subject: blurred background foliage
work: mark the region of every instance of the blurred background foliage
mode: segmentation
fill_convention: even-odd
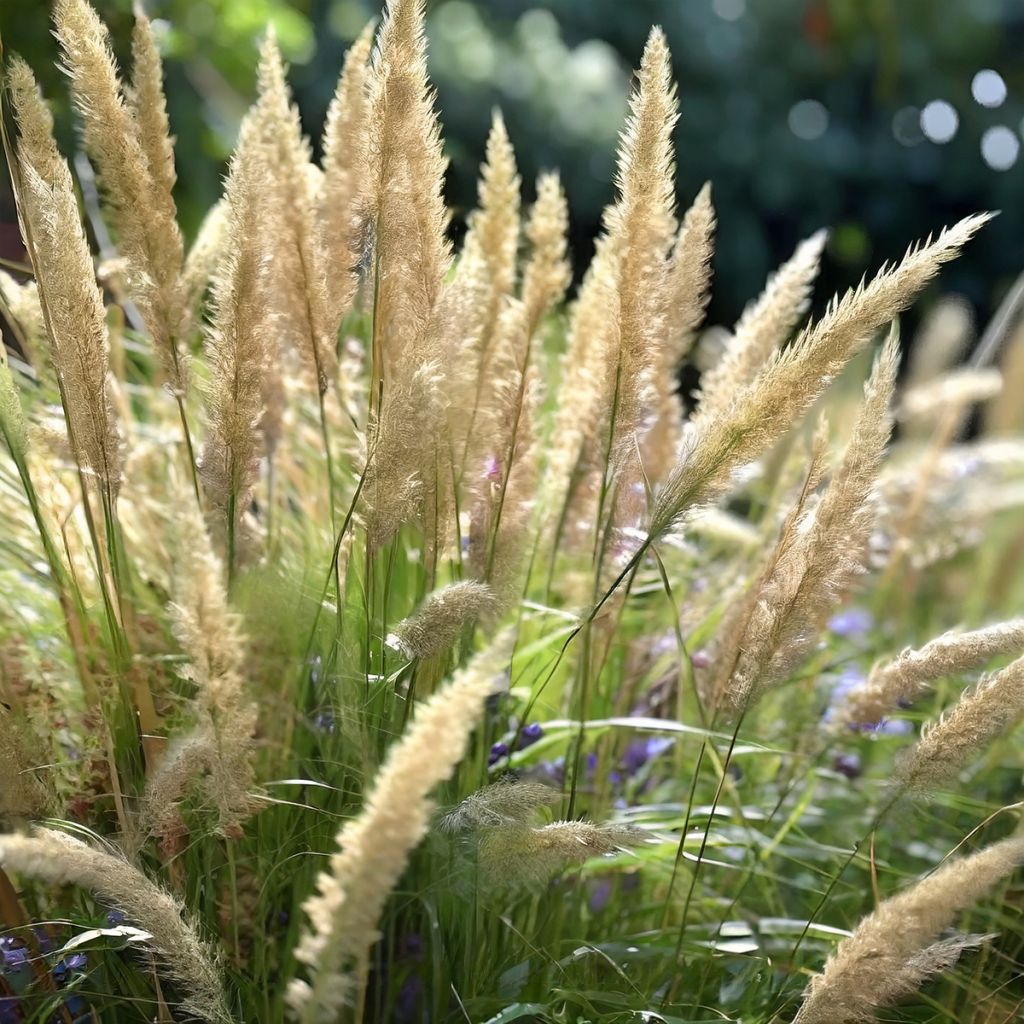
[[[528,200],[538,169],[559,167],[570,197],[577,268],[586,264],[603,205],[612,197],[615,142],[624,117],[630,76],[652,22],[664,26],[673,52],[683,110],[677,133],[680,201],[687,204],[705,179],[712,179],[720,223],[711,322],[731,322],[798,240],[824,224],[833,228],[820,296],[855,283],[866,270],[900,254],[907,242],[976,209],[1001,209],[1003,214],[944,277],[944,288],[966,293],[983,320],[1024,265],[1024,160],[1019,160],[1024,100],[1024,5],[1015,0],[475,0],[432,0],[430,7],[431,72],[437,87],[451,163],[449,200],[458,218],[474,203],[476,174],[493,106],[502,108],[518,153]],[[379,9],[374,0],[145,0],[162,33],[172,126],[178,137],[178,201],[189,233],[219,193],[220,179],[241,115],[253,96],[257,41],[268,21],[276,25],[307,130],[316,142],[346,46]],[[6,49],[20,52],[38,70],[68,147],[74,138],[44,0],[0,0],[0,29]],[[127,59],[132,0],[93,0],[113,31],[119,58]],[[8,194],[0,199],[4,254],[11,255],[13,212]]]

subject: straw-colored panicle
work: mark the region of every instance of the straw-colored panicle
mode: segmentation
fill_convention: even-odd
[[[17,385],[8,363],[5,349],[0,346],[0,433],[11,456],[17,462],[23,461],[28,447],[28,430]]]
[[[979,667],[995,657],[1024,653],[1024,619],[1017,619],[967,632],[947,632],[917,650],[907,649],[892,661],[875,666],[862,684],[850,690],[835,717],[836,724],[853,726],[875,724],[902,704],[914,700],[928,691],[930,683],[938,679],[955,677]]]
[[[422,364],[404,380],[398,380],[385,390],[382,403],[371,421],[369,430],[370,444],[364,489],[366,527],[371,545],[375,550],[391,539],[402,524],[418,517],[431,532],[437,531],[435,549],[439,547],[447,531],[447,522],[427,512],[436,503],[447,485],[449,471],[439,461],[442,455],[434,443],[446,412],[445,379],[437,362],[429,361]]]
[[[943,264],[956,257],[962,247],[991,216],[985,214],[968,217],[941,233],[936,239],[910,251],[896,267],[884,268],[871,282],[858,287],[834,304],[821,320],[805,329],[790,348],[772,358],[755,379],[738,393],[727,414],[701,426],[689,437],[684,454],[670,473],[657,498],[651,519],[650,534],[656,538],[675,526],[692,506],[710,501],[727,489],[733,470],[757,458],[813,404],[852,357],[859,352],[879,328],[888,323],[915,298]]]
[[[897,419],[909,422],[912,426],[933,428],[936,422],[947,421],[946,434],[956,434],[970,406],[990,400],[1003,390],[1002,374],[992,367],[978,369],[963,367],[938,376],[905,391],[896,412]]]
[[[466,483],[468,513],[470,518],[468,560],[473,573],[497,585],[497,576],[507,577],[514,559],[512,534],[520,530],[529,516],[536,477],[536,451],[533,444],[533,422],[540,384],[534,367],[530,365],[531,347],[523,304],[518,300],[508,300],[498,322],[488,375],[491,379],[474,430]],[[521,535],[518,539],[520,555],[526,546]],[[500,561],[505,569],[498,571],[495,561]]]
[[[907,386],[913,388],[928,382],[948,371],[961,362],[970,343],[974,325],[970,304],[964,297],[953,295],[940,298],[922,319],[921,326],[910,347],[907,370]]]
[[[494,113],[479,184],[479,208],[469,217],[469,228],[459,265],[459,275],[466,292],[457,298],[477,304],[477,311],[465,310],[462,318],[452,308],[454,323],[464,323],[469,336],[458,357],[472,360],[474,376],[466,397],[471,404],[469,410],[460,408],[457,400],[453,403],[452,416],[463,421],[466,432],[466,458],[472,476],[477,462],[494,454],[489,448],[492,431],[486,423],[504,413],[507,369],[520,369],[530,342],[521,308],[514,317],[515,327],[509,327],[508,311],[516,281],[516,262],[520,231],[520,182],[514,154],[501,114]],[[510,334],[515,335],[514,356],[509,360]]]
[[[574,821],[557,821],[545,826],[528,828],[517,822],[489,827],[482,832],[478,853],[481,873],[487,884],[503,886],[520,886],[542,884],[563,869],[584,863],[592,858],[610,855],[641,845],[646,841],[646,834],[637,828],[613,822]]]
[[[616,278],[615,241],[606,237],[598,240],[594,257],[586,273],[578,296],[571,310],[566,349],[562,357],[559,387],[560,400],[555,411],[547,463],[544,506],[552,529],[561,521],[562,533],[572,537],[578,524],[581,531],[592,530],[596,511],[597,477],[603,472],[598,431],[602,416],[607,412],[603,405],[604,368],[618,345],[617,322],[607,314],[615,300]]]
[[[18,733],[18,723],[13,715],[0,707],[0,777],[5,781],[0,789],[0,821],[6,822],[45,815],[50,805],[50,801],[46,788],[40,780],[28,755],[25,738]]]
[[[351,304],[358,284],[358,271],[365,235],[363,199],[363,187],[369,161],[369,101],[367,80],[373,35],[373,23],[367,25],[348,50],[337,86],[328,111],[323,137],[323,176],[317,196],[318,218],[318,242],[321,252],[327,297],[327,326],[336,332]]]
[[[684,414],[679,395],[679,371],[683,360],[691,348],[710,298],[711,260],[716,220],[709,182],[702,189],[684,216],[673,249],[669,273],[666,324],[658,360],[654,370],[654,404],[656,421],[644,440],[642,455],[644,475],[650,480],[661,481],[677,457]]]
[[[986,407],[984,417],[984,427],[986,435],[1011,436],[1024,433],[1024,404],[1020,397],[1024,392],[1024,318],[1008,340],[1000,364],[1003,386],[1002,391]]]
[[[108,501],[113,499],[119,490],[122,463],[119,434],[111,395],[108,334],[102,296],[96,283],[88,244],[81,224],[71,174],[53,139],[51,118],[27,66],[15,58],[7,75],[19,132],[17,147],[19,208],[50,340],[50,356],[57,373],[72,451],[81,468],[95,474]]]
[[[541,448],[537,431],[537,422],[543,394],[543,387],[539,370],[530,367],[515,379],[520,388],[516,398],[514,428],[508,431],[508,446],[505,450],[503,466],[499,468],[500,483],[492,502],[490,545],[485,568],[485,577],[494,589],[502,607],[508,607],[519,599],[531,550],[531,541],[537,490],[540,480]]]
[[[923,568],[984,540],[987,526],[995,516],[1008,509],[1018,509],[1024,501],[1019,481],[1024,470],[1024,445],[1017,438],[992,438],[951,446],[941,451],[912,452],[891,460],[880,475],[881,514],[875,562],[879,567],[891,562],[894,552],[901,552],[913,568]],[[908,525],[915,525],[914,533],[907,533]]]
[[[176,179],[173,145],[164,92],[162,62],[151,23],[137,1],[134,5],[135,23],[132,38],[132,60],[131,90],[128,96],[128,106],[136,122],[138,138],[154,187],[165,196],[171,195]]]
[[[375,319],[375,378],[401,361],[411,364],[406,376],[421,362],[420,343],[449,266],[450,246],[446,236],[448,217],[442,194],[446,165],[434,103],[434,93],[427,80],[424,0],[388,0],[371,65],[370,82],[371,105],[369,122],[372,126],[367,196],[368,214],[372,222],[377,271],[377,315]]]
[[[716,219],[711,192],[711,185],[709,181],[702,188],[683,218],[673,247],[669,285],[669,305],[666,349],[669,355],[669,369],[674,371],[691,348],[697,330],[703,320],[710,297],[711,267]]]
[[[52,363],[47,354],[47,344],[46,325],[38,288],[34,279],[20,283],[0,267],[0,310],[8,321],[25,360],[32,368],[39,383],[54,396],[58,391]]]
[[[525,825],[533,822],[541,809],[561,802],[562,794],[560,790],[542,783],[519,780],[510,775],[473,793],[444,816],[439,825],[442,831],[455,834],[502,826],[520,824]]]
[[[223,257],[227,238],[228,218],[228,203],[222,198],[207,213],[186,258],[182,279],[187,309],[194,320],[198,319],[199,307],[214,275],[216,267]]]
[[[261,47],[259,67],[259,99],[251,115],[264,205],[262,246],[274,264],[274,287],[269,293],[279,335],[300,355],[322,396],[337,372],[335,350],[338,323],[330,323],[324,260],[319,249],[317,194],[322,182],[312,170],[309,142],[303,136],[299,114],[288,87],[284,65],[274,32],[269,31]]]
[[[86,0],[58,0],[54,12],[57,37],[62,46],[64,66],[70,78],[74,100],[83,124],[85,147],[97,166],[100,182],[117,232],[120,251],[127,262],[127,280],[173,389],[183,395],[188,385],[188,364],[181,336],[186,312],[180,278],[183,262],[183,244],[171,190],[174,180],[173,158],[164,105],[161,64],[150,26],[142,12],[137,10],[133,47],[136,63],[131,106],[128,102],[111,52],[108,31]]]
[[[0,835],[0,864],[7,870],[28,878],[59,885],[70,884],[84,889],[123,913],[127,918],[150,935],[149,944],[160,960],[162,973],[175,984],[181,1011],[203,1020],[226,1024],[233,1019],[226,1008],[220,973],[212,949],[201,937],[195,924],[186,918],[179,902],[120,856],[95,848],[64,833],[48,829],[40,829],[31,835]]]
[[[1024,838],[1017,836],[992,845],[972,855],[950,861],[907,890],[882,902],[874,912],[862,920],[851,936],[841,942],[820,973],[813,978],[793,1024],[861,1024],[875,1020],[874,1009],[889,1006],[915,992],[928,977],[955,964],[960,950],[977,945],[984,937],[963,936],[942,940],[938,937],[956,921],[958,915],[973,906],[1016,869],[1024,859]]]
[[[415,613],[397,624],[385,640],[387,644],[410,658],[425,658],[444,653],[451,648],[465,629],[493,612],[496,606],[495,595],[488,585],[478,581],[467,580],[451,584],[427,596]]]
[[[895,779],[898,786],[913,792],[926,792],[949,783],[973,758],[981,755],[987,745],[1002,733],[1016,724],[1024,713],[1024,657],[1020,657],[1009,665],[966,691],[952,708],[924,730],[917,744],[901,761],[897,768]]]
[[[378,923],[388,897],[405,870],[411,852],[427,832],[433,806],[428,794],[450,776],[466,752],[471,732],[479,720],[495,674],[501,670],[511,653],[511,634],[502,634],[492,645],[481,652],[441,690],[418,708],[411,726],[390,751],[373,784],[360,815],[346,824],[338,835],[338,849],[317,881],[318,893],[303,904],[311,922],[294,953],[298,960],[309,968],[309,981],[294,981],[289,990],[289,1003],[296,1019],[306,1024],[331,1024],[364,982],[369,948],[379,938]]]
[[[215,275],[212,293],[212,316],[207,338],[211,374],[206,393],[207,435],[198,467],[208,500],[222,522],[227,541],[230,573],[239,524],[256,476],[260,452],[259,423],[263,408],[262,390],[269,325],[265,292],[266,268],[260,244],[262,199],[260,172],[247,122],[230,167],[226,185],[227,228],[223,259]]]
[[[486,146],[486,156],[478,188],[479,208],[469,219],[469,231],[474,243],[478,246],[486,268],[489,294],[487,299],[488,319],[495,322],[504,302],[513,294],[516,275],[516,262],[520,231],[520,182],[513,150],[502,115],[495,110]]]
[[[521,295],[525,310],[528,329],[531,335],[537,331],[545,315],[563,299],[571,282],[572,272],[568,257],[568,203],[558,175],[554,172],[545,172],[538,177],[536,189],[537,199],[527,219],[524,232],[530,246],[530,253],[524,269]]]
[[[616,292],[613,303],[603,314],[617,319],[618,339],[606,368],[605,398],[611,419],[610,456],[622,473],[624,493],[641,476],[637,460],[637,443],[650,428],[657,411],[659,357],[665,347],[669,308],[676,297],[670,288],[668,253],[674,222],[675,168],[671,136],[678,117],[676,91],[671,76],[671,58],[662,30],[653,28],[646,43],[631,104],[631,113],[620,140],[617,174],[618,200],[606,216],[606,230],[613,241],[616,258]]]
[[[254,811],[254,736],[257,716],[256,707],[245,691],[245,638],[238,615],[229,609],[222,564],[211,548],[205,527],[196,512],[183,511],[176,521],[177,546],[172,583],[173,603],[170,608],[175,636],[189,660],[181,675],[195,686],[194,711],[195,725],[183,742],[174,747],[150,781],[145,817],[148,831],[164,836],[178,826],[177,804],[197,776],[202,775],[204,793],[217,812],[220,832],[237,836],[244,821]]]
[[[873,490],[892,424],[889,408],[898,366],[897,334],[893,330],[866,386],[862,406],[850,441],[828,487],[815,508],[788,522],[751,601],[744,603],[748,610],[742,630],[727,619],[731,634],[723,634],[721,684],[714,687],[716,694],[724,692],[735,709],[744,709],[761,689],[789,673],[806,653],[829,610],[863,570],[869,537],[875,521]]]
[[[745,310],[732,333],[718,362],[702,376],[698,400],[697,416],[700,423],[709,424],[727,413],[738,391],[750,383],[787,338],[807,310],[828,232],[819,231],[799,244],[791,257],[769,279],[760,297]]]

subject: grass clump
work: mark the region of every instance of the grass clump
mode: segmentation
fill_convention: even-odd
[[[1021,923],[992,897],[1023,859],[1015,827],[1020,763],[1008,734],[1020,717],[1023,434],[991,368],[975,366],[985,387],[965,386],[943,355],[915,357],[912,402],[897,383],[901,344],[894,321],[988,219],[971,216],[913,249],[803,325],[826,235],[804,241],[739,321],[690,404],[676,384],[704,323],[716,216],[708,186],[679,211],[671,137],[678,107],[666,38],[653,29],[639,69],[603,232],[570,305],[566,199],[556,174],[545,173],[525,214],[512,140],[496,114],[464,245],[456,255],[447,237],[442,137],[428,80],[422,0],[394,0],[349,50],[326,124],[320,164],[311,159],[272,33],[261,48],[259,97],[243,121],[223,194],[188,252],[175,222],[173,161],[157,46],[146,16],[138,12],[130,80],[122,79],[102,24],[85,0],[59,0],[55,30],[118,259],[96,268],[72,177],[29,69],[15,57],[4,66],[4,140],[30,264],[0,276],[3,313],[15,343],[0,370],[2,548],[0,552],[0,820],[0,1012],[12,1020],[485,1021],[857,1021],[896,1001],[913,1022],[1010,1020],[1020,1007]],[[985,432],[964,440],[966,413],[989,401]],[[1006,387],[1019,386],[1019,336],[1006,347]],[[912,429],[893,431],[893,410],[912,409]]]

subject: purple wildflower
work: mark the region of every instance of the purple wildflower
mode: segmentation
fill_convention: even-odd
[[[527,725],[522,729],[519,739],[519,748],[524,749],[536,742],[544,735],[542,724],[534,722]]]
[[[332,710],[322,710],[313,716],[311,723],[315,731],[326,734],[333,734],[336,729],[336,721]]]
[[[601,878],[594,881],[592,885],[588,903],[590,911],[595,914],[599,913],[606,907],[610,900],[612,893],[612,884],[610,880]]]
[[[500,463],[497,457],[493,455],[489,455],[484,459],[482,478],[489,481],[496,481],[500,479],[501,471]]]
[[[858,778],[862,772],[861,758],[855,753],[842,753],[835,756],[833,763],[833,769],[847,778],[851,780]]]
[[[507,756],[509,752],[509,747],[503,742],[498,742],[492,745],[489,755],[488,762],[489,766],[492,766]]]
[[[85,970],[87,964],[87,958],[85,954],[79,953],[74,953],[60,961],[52,968],[52,975],[56,981],[63,984],[73,972]]]
[[[691,654],[691,663],[695,669],[705,669],[710,667],[712,663],[712,659],[710,653],[704,649],[699,649]]]
[[[875,623],[872,614],[866,609],[855,607],[850,607],[832,616],[828,621],[828,629],[838,636],[851,638],[860,637],[868,633]]]
[[[634,775],[649,762],[662,754],[672,747],[674,742],[670,737],[652,736],[631,742],[622,756],[621,763],[623,768],[627,774]]]

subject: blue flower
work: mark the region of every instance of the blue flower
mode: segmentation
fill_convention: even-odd
[[[833,769],[847,778],[851,780],[858,778],[862,771],[861,760],[858,754],[854,753],[843,753],[836,755],[833,761]]]
[[[622,757],[621,762],[623,769],[631,775],[637,772],[649,762],[673,747],[673,739],[661,736],[651,736],[646,738],[633,741],[628,746]]]
[[[508,756],[509,750],[508,746],[503,742],[498,742],[492,745],[489,755],[488,764],[492,766],[502,759]]]
[[[125,923],[127,919],[124,913],[115,909],[108,911],[106,917],[107,925],[112,928],[121,926]]]
[[[15,997],[10,997],[0,996],[0,1024],[21,1024],[25,1019],[20,1007],[20,1000]]]
[[[519,741],[519,748],[523,750],[539,740],[544,735],[542,724],[534,722],[527,725],[521,730]]]
[[[9,936],[0,937],[0,973],[10,976],[19,974],[28,969],[29,952],[27,948],[15,945],[16,940]]]
[[[612,893],[612,884],[610,880],[606,879],[598,879],[592,885],[588,903],[591,913],[597,914],[606,907],[610,900]]]
[[[52,970],[53,977],[58,982],[63,984],[73,972],[85,970],[87,963],[87,957],[81,953],[74,953],[57,963]]]
[[[322,710],[314,715],[311,721],[313,728],[318,732],[330,735],[334,733],[336,729],[336,721],[332,710]]]
[[[874,622],[872,614],[866,609],[855,607],[850,607],[832,616],[828,621],[827,625],[829,630],[838,636],[847,637],[859,637],[865,635],[872,629]]]

